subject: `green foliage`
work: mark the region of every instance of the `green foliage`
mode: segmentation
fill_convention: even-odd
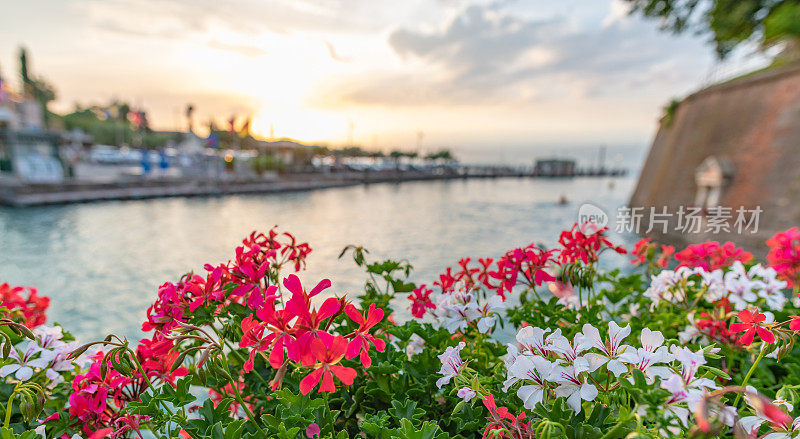
[[[112,105],[115,109],[112,113],[108,108],[96,106],[86,107],[76,107],[73,112],[60,116],[61,122],[66,130],[79,129],[92,136],[95,143],[121,146],[123,144],[134,146],[141,146],[151,149],[164,147],[171,140],[177,140],[174,134],[154,132],[145,127],[140,129],[133,126],[126,118],[131,106],[125,103],[117,103]],[[107,110],[112,117],[107,117],[106,112]]]
[[[679,106],[681,101],[673,98],[663,109],[664,114],[662,117],[661,121],[664,127],[668,127],[672,125]]]
[[[286,170],[286,165],[279,159],[272,155],[266,154],[264,155],[260,155],[253,159],[252,163],[254,170],[257,174],[262,174],[269,171],[282,172]]]
[[[800,34],[797,24],[798,4],[795,0],[712,0],[708,1],[688,0],[625,0],[631,5],[633,13],[639,13],[646,17],[660,20],[662,28],[678,33],[691,30],[710,34],[718,55],[723,58],[744,41],[755,41],[764,46],[789,39],[795,40]]]

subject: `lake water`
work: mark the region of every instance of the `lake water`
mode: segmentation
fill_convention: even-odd
[[[565,180],[513,179],[421,182],[350,187],[289,194],[230,196],[218,198],[179,198],[82,204],[18,209],[0,208],[0,281],[34,286],[52,299],[48,320],[60,322],[83,342],[101,338],[110,332],[139,339],[139,327],[160,283],[178,278],[183,272],[201,269],[204,263],[218,263],[230,259],[237,244],[253,230],[265,231],[276,224],[310,244],[314,250],[308,260],[308,269],[299,276],[308,285],[328,276],[333,282],[332,293],[357,293],[365,275],[349,259],[337,260],[338,252],[348,244],[364,245],[374,257],[408,258],[415,267],[414,281],[431,283],[446,266],[455,265],[461,256],[496,257],[509,249],[535,242],[553,245],[561,229],[571,227],[581,203],[589,201],[611,213],[626,202],[635,184],[634,176],[619,179],[581,178]],[[570,198],[567,205],[557,204],[561,194]],[[629,245],[636,238],[628,236],[617,239]]]

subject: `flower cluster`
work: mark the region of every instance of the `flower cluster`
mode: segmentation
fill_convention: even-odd
[[[478,266],[471,265],[471,258],[460,259],[456,270],[450,267],[434,283],[441,291],[433,300],[429,300],[430,291],[423,285],[410,295],[412,316],[421,319],[429,308],[443,325],[453,332],[467,327],[474,321],[474,327],[483,320],[479,332],[487,332],[494,321],[492,317],[516,288],[531,291],[539,297],[536,288],[547,283],[551,291],[565,304],[575,304],[577,298],[568,280],[562,282],[558,277],[563,268],[562,264],[595,264],[602,252],[609,249],[619,253],[627,253],[623,247],[614,245],[605,235],[609,228],[597,228],[589,223],[581,225],[575,223],[571,229],[562,232],[558,242],[560,247],[547,251],[534,244],[510,250],[496,261],[492,258],[478,258]]]
[[[103,366],[104,357],[102,351],[92,356],[93,361],[86,373],[77,375],[72,383],[72,393],[69,397],[69,415],[76,420],[76,424],[80,425],[83,432],[89,435],[99,432],[111,432],[110,437],[117,437],[113,433],[127,425],[135,424],[140,421],[130,416],[124,415],[121,410],[128,402],[138,400],[141,393],[131,380],[112,368],[104,371]]]
[[[692,277],[697,274],[696,270],[686,267],[680,267],[675,270],[664,270],[652,276],[650,285],[643,294],[645,297],[649,298],[653,309],[662,301],[668,302],[674,304],[686,303],[692,289],[698,281]]]
[[[790,287],[796,287],[800,278],[800,229],[794,227],[785,231],[777,233],[767,241],[769,252],[767,256],[767,260],[770,265]]]
[[[555,263],[553,251],[545,251],[532,244],[524,248],[517,248],[506,253],[497,263],[497,270],[489,272],[489,276],[500,281],[495,288],[498,294],[505,300],[505,293],[510,293],[519,282],[531,289],[545,282],[556,280],[546,269],[552,269]]]
[[[654,307],[662,300],[675,304],[685,303],[689,300],[703,299],[705,302],[713,304],[723,299],[737,310],[742,310],[748,306],[762,303],[770,309],[782,310],[787,300],[782,290],[787,286],[786,282],[779,280],[774,269],[757,264],[748,269],[739,261],[734,261],[729,268],[709,271],[701,267],[690,268],[685,266],[679,267],[675,270],[665,270],[652,277],[651,285],[643,294],[652,300]]]
[[[510,250],[498,258],[462,259],[429,287],[410,281],[411,264],[390,260],[367,263],[364,248],[349,245],[356,263],[369,273],[363,295],[350,299],[331,295],[329,279],[304,287],[295,272],[302,270],[311,247],[275,230],[246,237],[227,263],[212,265],[161,286],[142,328],[150,333],[134,345],[116,336],[77,347],[62,328],[42,325],[47,301],[31,290],[3,286],[4,305],[11,310],[0,322],[2,397],[6,402],[3,430],[16,439],[37,437],[88,438],[178,437],[196,439],[226,435],[249,437],[492,437],[523,439],[546,437],[701,437],[789,439],[800,438],[800,418],[791,414],[800,395],[795,374],[800,368],[800,301],[788,299],[787,288],[794,279],[791,229],[770,241],[785,249],[766,266],[750,262],[752,256],[730,243],[693,245],[677,254],[678,268],[666,269],[673,249],[645,239],[633,246],[634,268],[609,270],[601,254],[626,251],[610,242],[603,229],[576,225],[562,233],[557,247],[549,251],[533,244]],[[410,306],[412,320],[395,322],[393,304]],[[209,399],[196,403],[198,391],[208,391]]]
[[[601,253],[608,249],[624,255],[627,251],[623,246],[616,246],[605,236],[605,232],[608,231],[608,227],[599,228],[590,223],[586,223],[582,225],[575,223],[571,229],[563,231],[558,240],[560,246],[559,259],[560,263],[574,263],[580,261],[586,264],[592,263],[598,261]]]
[[[133,370],[124,370],[125,375],[115,368],[114,363],[119,363],[125,353],[101,350],[88,357],[91,361],[85,373],[76,375],[72,383],[72,392],[69,397],[69,419],[81,427],[83,432],[90,435],[104,432],[110,438],[124,437],[127,432],[138,432],[139,424],[147,420],[147,416],[128,414],[125,409],[131,401],[141,401],[141,396],[152,386],[166,384],[174,387],[176,379],[188,374],[188,369],[181,367],[173,367],[179,353],[172,351],[174,344],[170,339],[151,340],[143,338],[135,350],[135,362],[138,366]]]
[[[711,271],[727,267],[731,265],[736,261],[744,263],[748,262],[753,258],[752,254],[736,246],[733,242],[728,242],[721,244],[715,241],[705,242],[705,243],[690,245],[683,250],[675,254],[675,258],[679,263],[678,267],[701,268],[707,271]]]
[[[599,390],[608,391],[609,387],[598,388],[592,374],[602,367],[606,369],[609,376],[621,377],[634,369],[641,370],[648,379],[663,378],[668,374],[668,369],[660,364],[672,362],[673,358],[664,344],[664,336],[659,332],[645,328],[640,335],[641,347],[633,347],[624,343],[631,332],[630,326],[621,327],[612,321],[608,325],[608,336],[603,336],[597,328],[590,324],[585,324],[580,332],[573,336],[571,340],[562,335],[561,328],[553,330],[527,326],[517,333],[518,346],[510,345],[509,352],[513,354],[506,360],[508,375],[504,386],[506,390],[521,380],[523,384],[516,392],[526,408],[531,409],[543,401],[551,389],[556,396],[565,397],[568,404],[574,411],[581,412],[581,401],[593,401],[597,396]]]
[[[13,318],[18,315],[21,319],[22,323],[31,328],[39,326],[45,323],[46,319],[46,312],[49,307],[50,299],[45,296],[39,296],[36,288],[21,286],[10,286],[7,282],[0,284],[0,306],[4,307],[8,310],[8,314]],[[22,294],[26,292],[26,296]]]
[[[300,391],[306,395],[322,380],[318,392],[331,392],[335,390],[334,376],[347,385],[351,385],[356,375],[355,369],[339,365],[343,358],[352,359],[358,357],[365,368],[369,368],[371,364],[369,353],[371,345],[381,353],[385,348],[385,341],[369,333],[384,317],[383,310],[372,305],[365,313],[343,299],[329,297],[318,308],[312,305],[312,299],[332,285],[329,280],[323,280],[308,292],[304,289],[298,277],[292,274],[283,281],[284,286],[291,295],[282,307],[276,305],[283,298],[274,287],[268,289],[268,294],[262,305],[256,309],[254,314],[245,318],[240,325],[244,334],[239,346],[250,349],[249,356],[244,368],[245,373],[253,370],[255,354],[260,353],[268,359],[269,365],[279,371],[272,383],[273,390],[280,387],[288,360],[313,370],[300,383]],[[347,325],[335,324],[336,318],[343,313],[358,327],[344,335],[337,334],[337,330]]]
[[[259,234],[254,232],[235,250],[235,258],[227,263],[217,266],[205,265],[206,276],[190,274],[178,283],[165,283],[158,289],[158,300],[147,309],[147,319],[142,326],[144,332],[154,331],[158,334],[165,335],[188,320],[188,315],[194,312],[201,306],[212,306],[219,309],[230,303],[242,303],[252,308],[256,308],[262,305],[266,299],[268,283],[277,281],[277,273],[288,263],[296,272],[305,266],[305,259],[312,250],[307,243],[298,243],[295,237],[288,233],[279,234],[274,228],[267,234]]]

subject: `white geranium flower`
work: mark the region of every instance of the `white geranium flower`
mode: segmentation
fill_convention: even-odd
[[[590,366],[589,372],[593,372],[605,364],[608,370],[618,376],[627,371],[627,367],[620,361],[619,357],[629,346],[622,343],[631,332],[630,324],[622,329],[615,321],[609,322],[609,339],[605,342],[600,335],[599,330],[590,324],[584,324],[583,328],[584,342],[601,351],[601,354],[591,352],[584,355]]]
[[[522,380],[525,384],[518,389],[517,394],[523,402],[524,407],[528,409],[533,409],[538,403],[542,401],[546,390],[548,388],[547,381],[554,369],[555,365],[543,357],[531,355],[521,355],[508,370],[508,378],[505,389],[506,390],[517,381]]]
[[[457,391],[457,396],[462,399],[466,402],[470,402],[469,401],[478,394],[477,393],[476,391],[468,387],[463,387]]]
[[[455,347],[450,346],[446,348],[445,352],[438,356],[441,362],[441,368],[439,372],[443,378],[439,378],[436,383],[437,387],[440,388],[444,385],[448,384],[450,380],[460,374],[460,370],[464,363],[460,356],[460,352],[465,346],[465,342],[461,342]]]
[[[42,325],[32,330],[39,347],[43,349],[55,349],[57,350],[64,347],[67,344],[61,340],[63,336],[63,329],[59,326],[50,326]]]
[[[582,408],[581,404],[583,400],[592,401],[598,396],[598,390],[594,385],[585,381],[580,379],[580,372],[577,372],[574,366],[563,367],[561,366],[556,366],[551,375],[551,380],[560,383],[555,390],[556,397],[567,397],[567,404],[578,414]]]
[[[688,281],[689,277],[697,273],[695,270],[687,267],[680,267],[676,270],[663,270],[657,275],[651,277],[651,286],[642,294],[651,299],[652,303],[651,308],[655,308],[661,300],[673,303],[678,303],[684,301],[686,297],[685,287],[690,287],[694,285],[694,281]]]
[[[653,331],[648,328],[643,328],[639,338],[643,346],[637,349],[631,348],[624,351],[619,357],[621,362],[631,364],[636,368],[642,371],[650,382],[652,383],[656,377],[666,378],[670,373],[669,368],[655,365],[672,361],[672,356],[663,344],[665,339],[659,331]]]
[[[675,359],[676,360],[681,363],[682,369],[681,375],[684,377],[684,381],[688,383],[690,379],[694,377],[699,369],[700,366],[707,364],[702,350],[694,352],[687,347],[681,347],[673,345],[671,348],[671,352]]]
[[[558,330],[547,337],[546,342],[552,352],[556,353],[570,365],[574,366],[576,373],[587,372],[590,368],[588,360],[580,354],[591,346],[585,340],[583,334],[579,333],[574,336],[572,343],[565,337],[561,335],[560,330]]]
[[[548,348],[545,344],[544,335],[551,330],[531,326],[527,326],[520,329],[516,336],[516,340],[520,343],[523,351],[527,351],[533,354],[543,356],[547,356],[549,352]]]
[[[15,363],[8,364],[0,368],[0,377],[5,377],[13,373],[16,378],[22,381],[27,381],[34,375],[34,368],[44,369],[49,365],[55,354],[51,351],[47,350],[42,350],[34,341],[28,341],[23,346],[21,350],[22,354],[16,349],[11,349],[9,356]]]
[[[479,315],[477,323],[477,329],[482,333],[488,333],[495,325],[498,316],[497,311],[502,309],[506,306],[502,299],[498,294],[490,298],[485,305],[479,307],[478,310]]]

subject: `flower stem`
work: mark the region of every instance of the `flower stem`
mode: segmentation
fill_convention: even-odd
[[[212,324],[210,326],[219,338],[222,344],[228,347],[231,353],[243,364],[246,362],[246,359],[241,356],[239,352],[235,350],[233,346],[225,339],[220,331]],[[267,388],[271,387],[264,377],[263,377],[257,372],[253,372],[257,377]]]
[[[762,343],[761,349],[759,354],[752,365],[741,384],[741,388],[745,388],[750,378],[761,360],[765,355],[765,351],[764,346],[766,346]],[[741,397],[741,393],[737,393],[737,395],[734,401],[733,405],[734,409],[737,405]]]
[[[242,397],[238,387],[238,379],[236,383],[233,378],[228,372],[227,375],[229,379],[231,387],[234,392],[234,396],[236,400],[241,406],[244,410],[248,417],[261,435],[261,437],[269,437],[263,429],[261,428],[255,415],[250,409],[247,404]],[[229,360],[223,349],[220,352],[224,360],[225,364],[230,364]]]
[[[19,385],[22,382],[18,382],[8,400],[5,410],[4,428],[9,428],[11,419],[12,408],[14,397],[16,396]]]

